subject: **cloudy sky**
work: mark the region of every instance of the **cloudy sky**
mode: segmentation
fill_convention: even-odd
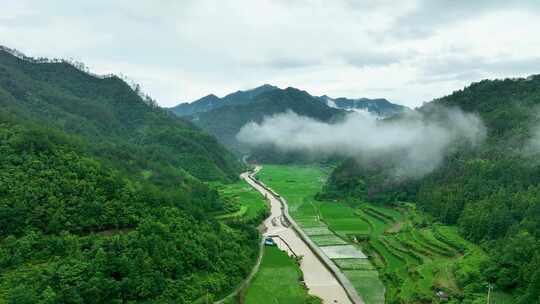
[[[74,58],[85,63],[96,73],[122,73],[137,82],[163,106],[170,106],[212,93],[220,96],[239,89],[247,89],[266,83],[283,87],[292,86],[304,89],[315,95],[327,94],[333,97],[385,97],[402,104],[414,106],[459,89],[473,81],[489,78],[525,76],[540,72],[540,0],[478,0],[474,1],[448,0],[357,1],[351,0],[232,0],[228,1],[184,0],[179,1],[167,0],[3,0],[0,12],[0,44],[20,50],[31,56]]]

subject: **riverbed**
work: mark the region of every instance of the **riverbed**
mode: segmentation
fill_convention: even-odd
[[[270,201],[270,215],[264,222],[264,236],[273,238],[279,248],[289,253],[289,255],[302,257],[300,267],[303,273],[304,280],[310,294],[314,295],[322,299],[324,303],[337,303],[341,304],[348,303],[352,304],[347,295],[344,289],[330,271],[312,251],[309,247],[285,221],[281,203],[272,193],[265,189],[255,182],[249,173],[243,173],[241,177]],[[254,171],[256,172],[261,168],[259,167]]]

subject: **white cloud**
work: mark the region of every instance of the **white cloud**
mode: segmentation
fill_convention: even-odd
[[[124,0],[68,1],[4,0],[0,12],[0,43],[22,50],[32,56],[71,57],[84,62],[98,73],[116,72],[125,74],[141,84],[162,105],[169,106],[211,93],[220,95],[266,83],[272,83],[283,87],[294,86],[318,95],[361,97],[384,97],[412,106],[445,94],[484,77],[522,76],[540,69],[534,61],[540,50],[540,36],[536,32],[540,27],[539,6],[522,1],[479,1],[469,4],[462,2],[408,0],[404,1],[375,1],[269,0],[201,1],[143,0],[135,2]],[[444,69],[445,64],[450,65],[457,60],[462,63],[452,69]],[[534,64],[509,66],[505,62],[529,62]]]
[[[293,112],[281,113],[273,116],[267,117],[260,123],[251,122],[243,126],[237,135],[238,141],[257,147],[263,145],[271,145],[284,152],[302,152],[317,156],[335,155],[355,158],[370,162],[385,159],[395,159],[398,170],[395,174],[417,177],[425,174],[436,168],[448,152],[451,145],[459,141],[463,141],[473,145],[477,144],[485,138],[485,128],[480,118],[472,114],[467,114],[455,109],[439,108],[438,113],[438,119],[431,119],[419,113],[412,113],[400,118],[387,121],[381,121],[365,113],[350,113],[341,121],[332,124],[321,122],[305,116],[300,116]]]

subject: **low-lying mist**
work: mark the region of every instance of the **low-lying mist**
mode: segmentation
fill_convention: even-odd
[[[483,124],[479,117],[473,114],[465,113],[457,109],[438,108],[435,115],[427,115],[417,111],[396,118],[381,120],[363,114],[355,113],[348,114],[340,121],[333,123],[324,123],[289,111],[281,114],[265,117],[261,123],[250,122],[243,126],[237,135],[238,141],[253,146],[272,146],[280,152],[304,152],[311,155],[352,157],[363,162],[392,160],[395,165],[394,173],[400,176],[419,177],[434,170],[441,162],[451,146],[458,142],[474,146],[484,140],[486,132]]]

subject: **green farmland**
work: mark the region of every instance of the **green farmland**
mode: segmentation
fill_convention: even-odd
[[[243,180],[236,182],[237,183],[222,185],[224,184],[214,184],[214,185],[226,201],[227,211],[215,215],[216,219],[223,220],[230,220],[234,219],[252,222],[258,222],[263,220],[266,216],[268,208],[266,203],[262,195]]]
[[[314,199],[316,193],[319,192],[325,180],[328,170],[312,166],[291,166],[265,165],[258,176],[262,181],[281,195],[287,200],[291,215],[318,246],[328,246],[346,244],[352,244],[360,248],[351,241],[350,237],[359,234],[370,232],[370,225],[356,214],[356,210],[346,205],[333,202],[321,202]],[[384,303],[384,287],[374,266],[366,259],[334,259],[335,264],[341,268],[367,304],[375,304]]]
[[[426,215],[415,209],[415,204],[397,203],[392,206],[381,206],[363,202],[316,201],[315,196],[324,183],[328,170],[314,166],[292,166],[266,165],[257,177],[285,198],[290,205],[290,213],[317,245],[321,246],[338,245],[344,242],[358,247],[370,259],[333,259],[337,266],[341,268],[367,304],[376,303],[438,303],[442,300],[435,293],[441,290],[452,298],[458,298],[463,292],[459,286],[457,277],[472,276],[485,258],[484,253],[476,246],[460,237],[455,227],[445,226],[433,222]],[[485,295],[478,295],[478,300],[484,299]],[[494,297],[504,299],[504,295]]]
[[[296,261],[284,252],[275,247],[265,247],[263,259],[259,270],[245,294],[245,304],[321,304],[320,299],[307,294],[307,290],[301,282],[302,273]]]

